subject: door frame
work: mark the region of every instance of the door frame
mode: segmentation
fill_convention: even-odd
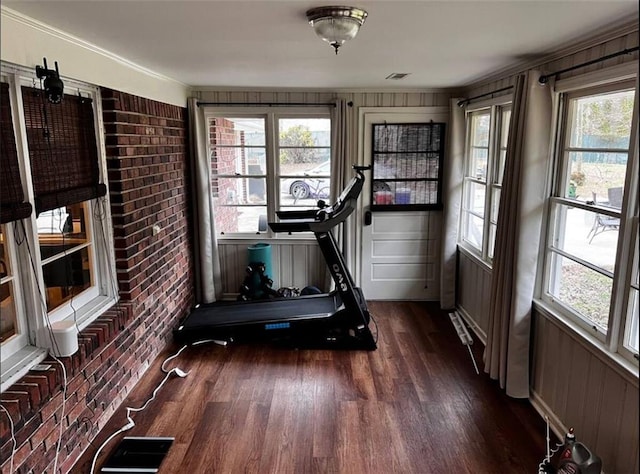
[[[419,114],[423,115],[450,114],[450,110],[449,106],[413,106],[409,107],[359,107],[358,112],[358,131],[357,154],[357,165],[372,164],[366,162],[364,154],[365,146],[364,142],[365,130],[365,125],[367,116],[398,114]],[[354,255],[353,276],[358,286],[362,286],[362,267],[363,229],[364,213],[370,204],[369,200],[370,196],[365,196],[363,189],[363,194],[359,200],[356,208],[354,221],[355,225],[353,242],[347,242],[351,255]],[[358,249],[353,248],[354,242],[358,242]],[[366,178],[371,179],[371,171]],[[447,131],[445,139],[445,148],[446,144]],[[383,119],[380,123],[384,123]]]

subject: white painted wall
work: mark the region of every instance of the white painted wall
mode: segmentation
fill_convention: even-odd
[[[62,78],[69,78],[178,106],[185,107],[190,88],[186,85],[148,70],[84,41],[2,6],[0,26],[1,33],[0,42],[0,59],[17,65],[33,68],[37,65],[43,65],[43,57],[47,57],[48,67],[52,69],[57,60]]]

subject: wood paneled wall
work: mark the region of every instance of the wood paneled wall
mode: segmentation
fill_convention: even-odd
[[[532,402],[541,414],[548,416],[556,433],[561,433],[570,427],[575,427],[577,437],[602,458],[604,471],[608,474],[617,473],[623,474],[640,472],[638,446],[639,442],[638,377],[625,373],[596,349],[578,337],[568,328],[550,316],[534,312],[533,326],[532,379]],[[486,334],[489,318],[489,294],[491,282],[491,270],[463,252],[459,250],[457,299],[461,312],[481,339]],[[634,26],[621,29],[619,36],[597,43],[591,42],[585,49],[574,48],[572,53],[540,63],[537,68],[546,72],[553,72],[638,45],[638,25],[636,21]],[[467,90],[465,96],[470,97],[511,85],[513,75],[507,75],[502,78],[476,85]],[[638,59],[636,52],[567,73],[560,77],[565,78]]]
[[[281,287],[296,287],[301,290],[306,286],[315,286],[326,292],[325,276],[327,272],[326,264],[321,251],[315,240],[303,241],[270,241],[264,240],[263,242],[271,244],[271,252],[272,274],[268,276],[274,280],[273,288],[277,289]],[[227,240],[219,242],[223,290],[223,298],[235,299],[246,276],[245,269],[248,263],[248,247],[256,244],[256,241],[248,240]]]
[[[350,138],[346,158],[348,163],[355,164],[358,160],[358,107],[407,107],[448,106],[450,97],[455,96],[449,91],[360,92],[348,91],[288,91],[266,90],[259,91],[237,90],[216,90],[208,88],[196,88],[193,93],[200,101],[215,103],[259,104],[274,103],[282,104],[295,103],[323,104],[332,102],[339,98],[353,103],[347,118]],[[277,277],[273,287],[294,286],[301,288],[311,284],[324,290],[326,265],[316,242],[312,241],[269,241],[272,245],[274,271]],[[238,289],[244,278],[244,269],[246,265],[246,247],[256,241],[220,240],[221,266],[223,277],[223,297],[232,297],[238,293]],[[359,251],[359,244],[349,243],[345,253],[345,260],[352,274],[356,276],[356,257],[354,253]],[[344,224],[350,227],[350,235],[355,235],[356,220],[352,217]],[[439,256],[435,255],[434,263],[439,264]]]
[[[613,362],[554,319],[536,311],[534,315],[534,366],[532,374],[532,402],[537,409],[553,417],[556,425],[560,424],[565,427],[574,427],[577,439],[583,442],[603,459],[603,470],[608,474],[640,473],[639,454],[639,397],[637,376],[626,373]]]

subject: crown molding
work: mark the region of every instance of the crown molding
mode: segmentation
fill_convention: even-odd
[[[406,93],[415,93],[426,94],[439,93],[448,94],[454,91],[459,91],[461,87],[433,88],[422,88],[416,87],[400,88],[396,87],[392,88],[377,87],[349,88],[303,88],[305,87],[297,88],[262,87],[226,86],[191,86],[192,93],[205,92],[219,92],[274,93],[292,93],[343,94],[397,93],[401,94]]]
[[[467,85],[465,89],[474,89],[488,84],[526,71],[580,52],[599,45],[606,42],[614,40],[639,31],[639,19],[637,15],[632,21],[627,19],[607,25],[589,34],[575,40],[568,46],[539,56],[533,59],[527,59],[487,75],[478,78]]]
[[[137,72],[158,80],[169,82],[186,88],[190,88],[190,86],[177,80],[161,74],[144,67],[116,54],[68,33],[46,24],[2,5],[0,5],[1,16],[7,18],[31,28],[69,43],[73,45],[84,49],[118,63]]]

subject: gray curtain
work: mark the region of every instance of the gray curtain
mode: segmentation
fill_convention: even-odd
[[[348,134],[351,108],[344,99],[336,99],[331,115],[331,165],[332,187],[329,201],[334,202],[346,184],[351,178],[353,174],[349,157],[349,151]],[[347,265],[351,270],[353,263],[352,259],[353,251],[350,245],[353,238],[352,219],[351,217],[342,225],[333,230],[334,236],[344,256]],[[325,290],[330,291],[335,285],[328,270],[325,275]]]
[[[191,176],[192,192],[194,208],[195,289],[196,303],[208,303],[216,301],[221,291],[221,275],[216,233],[214,227],[214,208],[211,184],[211,171],[210,160],[207,153],[204,118],[202,112],[198,107],[196,98],[189,98],[188,103]]]
[[[465,109],[456,105],[460,99],[450,99],[450,115],[446,157],[443,172],[443,197],[444,203],[442,233],[442,242],[440,296],[440,304],[442,309],[455,309],[456,299],[457,246],[460,211],[462,196],[465,137]]]
[[[532,303],[538,260],[544,200],[547,187],[547,176],[552,116],[552,99],[549,87],[538,83],[539,71],[531,71],[517,77],[514,89],[514,97],[496,235],[490,298],[490,314],[484,358],[485,372],[498,381],[509,396],[516,398],[528,398],[530,389],[529,360]]]

